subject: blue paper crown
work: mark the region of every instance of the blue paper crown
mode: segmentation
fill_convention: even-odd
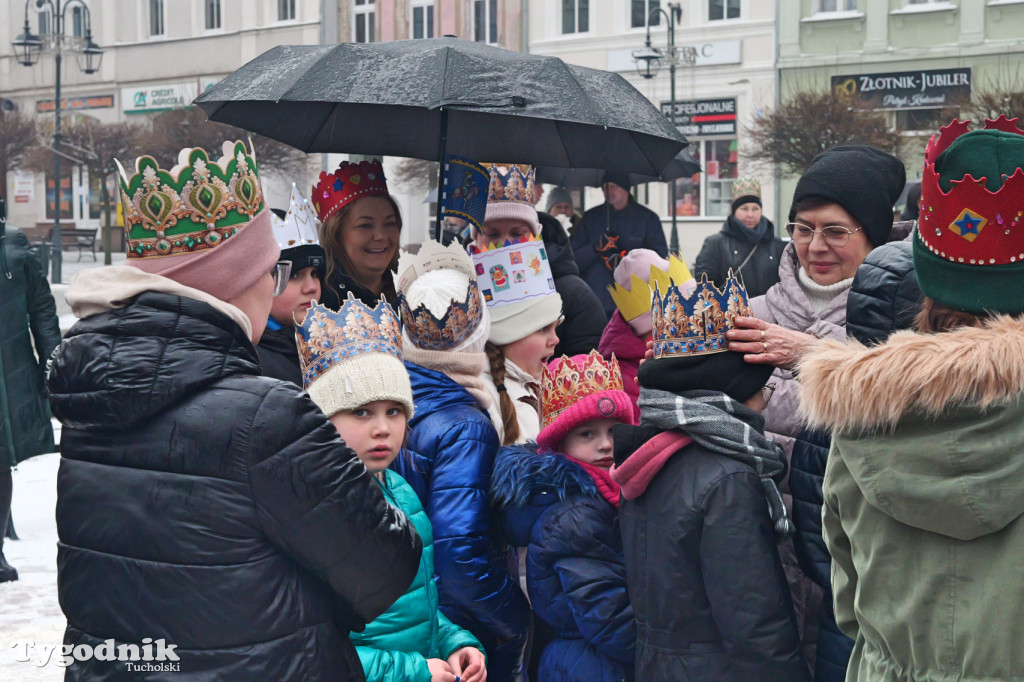
[[[402,360],[401,343],[401,332],[397,315],[383,298],[373,310],[349,294],[347,299],[339,311],[335,312],[316,302],[312,305],[302,324],[296,327],[296,335],[304,387],[308,387],[329,369],[341,363],[365,354],[384,353]]]
[[[481,165],[471,160],[453,156],[448,156],[445,163],[444,188],[442,199],[445,215],[455,216],[468,221],[480,231],[485,218],[489,181],[488,171]]]
[[[664,295],[655,287],[652,303],[653,343],[654,358],[679,357],[717,353],[729,350],[726,332],[734,327],[736,316],[753,316],[745,289],[730,271],[723,290],[718,289],[702,275],[690,297],[684,296],[679,287],[674,285],[667,288]]]

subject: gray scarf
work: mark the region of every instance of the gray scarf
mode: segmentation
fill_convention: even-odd
[[[776,534],[781,538],[791,536],[796,530],[789,517],[776,481],[785,475],[786,467],[783,448],[763,435],[764,418],[722,392],[701,390],[686,391],[679,394],[642,387],[640,391],[641,424],[667,430],[680,430],[704,448],[743,463],[755,470],[762,483]]]

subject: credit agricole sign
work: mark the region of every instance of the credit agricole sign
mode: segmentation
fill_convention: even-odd
[[[938,108],[969,100],[971,92],[971,67],[883,73],[831,76],[832,91],[838,96],[858,96],[865,106],[877,109],[905,109]]]

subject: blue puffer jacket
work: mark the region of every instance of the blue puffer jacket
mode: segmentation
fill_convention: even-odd
[[[502,448],[497,459],[491,489],[493,503],[501,512],[504,536],[512,546],[527,547],[527,584],[534,612],[558,633],[543,649],[538,670],[539,682],[616,682],[633,678],[636,632],[633,612],[626,590],[625,565],[616,509],[601,498],[592,479],[583,469],[559,453],[537,453],[534,445]]]
[[[409,424],[408,448],[413,454],[411,458],[400,458],[391,466],[412,486],[421,500],[433,527],[436,580],[441,611],[454,623],[472,632],[482,643],[488,656],[488,680],[504,680],[521,652],[529,622],[529,607],[519,588],[509,576],[503,560],[492,539],[488,492],[499,440],[489,417],[466,390],[443,374],[406,361],[412,385],[415,413]]]

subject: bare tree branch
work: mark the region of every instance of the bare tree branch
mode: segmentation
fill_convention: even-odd
[[[23,166],[26,153],[39,143],[39,135],[35,118],[26,115],[18,111],[0,111],[0,193],[5,194],[7,189],[7,176],[8,172]]]

